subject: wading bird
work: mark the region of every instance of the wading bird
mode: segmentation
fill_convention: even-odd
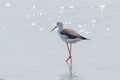
[[[82,40],[90,40],[82,36],[75,31],[71,29],[63,29],[63,23],[61,22],[57,22],[57,26],[52,29],[51,32],[57,28],[58,28],[58,32],[57,30],[58,34],[62,40],[66,43],[69,54],[69,56],[66,60],[67,63],[70,58],[70,62],[72,65],[72,55],[71,54],[72,44]]]

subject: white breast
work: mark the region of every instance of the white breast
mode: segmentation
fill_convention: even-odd
[[[80,38],[71,39],[67,38],[69,37],[65,35],[61,35],[59,32],[58,34],[62,40],[66,43],[77,43],[75,42],[80,41]]]

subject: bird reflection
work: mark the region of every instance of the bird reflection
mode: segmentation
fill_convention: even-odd
[[[61,80],[80,80],[78,76],[77,76],[75,72],[72,71],[72,65],[68,63],[67,64],[69,71],[68,72],[63,74],[60,79]]]

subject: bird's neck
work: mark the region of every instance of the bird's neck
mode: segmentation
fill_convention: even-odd
[[[62,32],[61,31],[63,27],[64,26],[58,26],[58,32]]]

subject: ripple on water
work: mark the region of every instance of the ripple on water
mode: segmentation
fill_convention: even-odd
[[[82,28],[82,25],[78,25],[77,24],[78,28]]]
[[[7,7],[11,6],[11,3],[5,3],[6,8]]]
[[[74,5],[70,5],[69,8],[72,9],[76,7]]]
[[[91,20],[91,23],[95,23],[97,21],[95,20]]]
[[[34,26],[37,24],[35,23],[30,24],[33,26]]]
[[[89,34],[93,32],[87,31],[84,33]]]
[[[71,24],[71,22],[65,22],[65,24]]]
[[[36,5],[32,5],[32,8],[36,8]]]
[[[43,30],[42,26],[41,28],[39,28],[40,31],[44,31]]]
[[[106,6],[107,5],[102,4],[104,5],[99,5],[99,6],[102,12]]]
[[[110,31],[110,28],[108,27],[105,29],[108,31]]]
[[[60,6],[59,9],[64,10],[66,8],[64,6]]]

